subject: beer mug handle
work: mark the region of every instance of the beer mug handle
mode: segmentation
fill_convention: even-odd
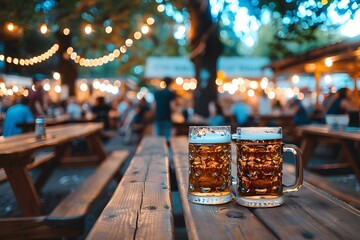
[[[288,186],[284,184],[283,193],[298,191],[301,186],[303,182],[303,166],[301,150],[296,146],[291,144],[284,144],[283,147],[283,152],[288,152],[292,153],[295,157],[296,161],[295,180],[294,183]]]

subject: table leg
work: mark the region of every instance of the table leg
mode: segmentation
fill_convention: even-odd
[[[3,166],[14,194],[24,216],[35,216],[43,214],[41,206],[39,197],[36,191],[31,178],[26,167],[27,166],[15,165],[10,166]]]
[[[341,140],[341,145],[347,161],[348,161],[352,168],[359,182],[360,182],[360,155],[356,148],[355,144],[353,141],[347,140],[343,140],[342,142]]]
[[[101,142],[100,133],[96,133],[91,135],[87,138],[86,139],[91,147],[94,153],[98,158],[99,163],[100,162],[103,161],[106,157],[107,155],[105,151]]]
[[[301,146],[302,153],[303,163],[304,168],[306,168],[311,156],[312,156],[316,148],[317,144],[316,138],[314,136],[304,135],[303,138]]]

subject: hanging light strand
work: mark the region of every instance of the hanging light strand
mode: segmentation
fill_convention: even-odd
[[[0,61],[5,61],[10,64],[25,66],[28,66],[37,64],[47,60],[54,56],[55,53],[59,50],[59,46],[58,44],[54,44],[53,46],[43,53],[39,55],[35,56],[31,58],[21,58],[11,57],[9,56],[5,57],[4,55],[0,55]]]

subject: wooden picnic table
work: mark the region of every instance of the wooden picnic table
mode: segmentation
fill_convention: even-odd
[[[189,170],[188,159],[188,142],[186,137],[177,137],[171,140],[172,149],[177,181],[184,213],[185,221],[189,239],[359,239],[360,233],[360,211],[322,191],[305,181],[299,192],[284,194],[284,205],[274,208],[260,208],[254,209],[238,206],[233,199],[230,203],[219,205],[203,205],[191,203],[187,201],[188,175]],[[286,173],[289,166],[285,165],[284,182],[291,183],[294,175]],[[233,176],[237,171],[233,167]]]
[[[347,167],[351,167],[359,182],[360,182],[360,151],[355,144],[360,143],[360,128],[349,128],[333,129],[328,126],[324,125],[309,125],[305,126],[298,127],[302,140],[301,148],[303,152],[303,156],[304,166],[307,167],[307,165],[313,155],[316,148],[319,144],[327,141],[331,141],[339,144],[344,155],[345,163],[335,163],[330,165],[326,165],[321,168],[324,169],[337,169]]]
[[[60,126],[46,127],[46,138],[42,139],[35,138],[34,132],[25,133],[11,137],[0,139],[0,168],[4,168],[6,174],[11,187],[24,216],[36,216],[42,214],[42,210],[39,197],[36,191],[34,184],[26,166],[31,163],[34,159],[33,155],[35,151],[53,147],[55,156],[52,162],[52,169],[48,169],[39,177],[43,180],[46,180],[53,168],[57,166],[69,154],[68,150],[70,143],[74,140],[82,138],[86,139],[89,146],[90,151],[93,155],[82,158],[77,156],[76,161],[100,162],[105,159],[106,155],[101,142],[100,133],[103,128],[103,123],[84,123],[82,124],[71,124]],[[67,159],[69,161],[73,160],[70,155]]]
[[[173,160],[176,173],[177,185],[179,190],[188,239],[312,239],[359,239],[360,233],[360,211],[320,190],[305,181],[303,187],[297,192],[284,195],[284,205],[274,208],[265,208],[251,209],[237,205],[234,200],[227,204],[215,205],[202,205],[188,202],[187,197],[189,168],[188,163],[188,144],[187,137],[179,136],[171,140],[170,156]],[[168,152],[164,137],[144,137],[114,194],[88,235],[86,239],[175,239],[175,231],[171,190],[176,186],[170,185]],[[286,173],[285,178],[286,183],[291,183],[294,176],[290,173]],[[233,166],[233,177],[237,168]],[[287,172],[289,167],[285,165],[285,171]]]
[[[67,116],[63,116],[65,117],[57,118],[45,118],[45,122],[47,127],[52,126],[68,124],[77,123],[84,123],[93,122],[95,121],[95,117],[94,116],[90,117],[72,118],[71,118]],[[32,122],[26,122],[17,124],[17,126],[21,128],[23,133],[28,132],[34,131],[35,127],[35,121],[30,121]]]

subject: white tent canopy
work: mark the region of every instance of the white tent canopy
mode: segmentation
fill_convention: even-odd
[[[267,69],[265,72],[261,69],[264,65],[269,64],[270,60],[268,58],[254,57],[220,57],[218,61],[218,70],[224,72],[227,78],[235,78],[239,77],[246,78],[261,78],[265,76],[269,78],[272,74],[271,70]],[[188,58],[184,57],[148,57],[146,61],[145,71],[144,78],[162,78],[167,76],[175,78],[178,77],[191,78],[195,76],[195,69],[193,64]]]
[[[5,84],[8,85],[14,85],[26,87],[30,88],[32,85],[32,78],[30,77],[19,76],[17,75],[1,74],[0,77],[1,78],[3,79]]]

